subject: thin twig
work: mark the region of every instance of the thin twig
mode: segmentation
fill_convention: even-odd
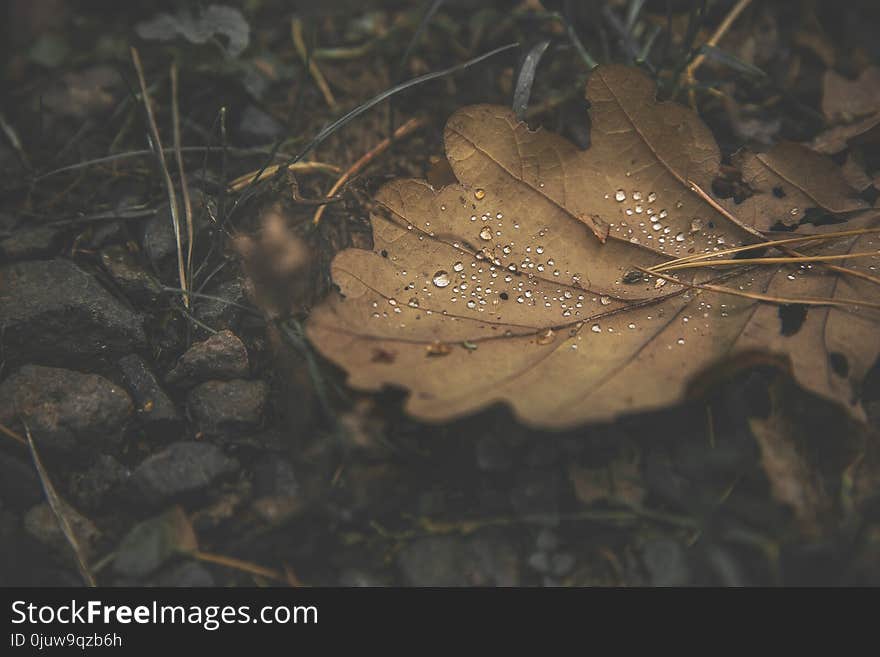
[[[22,166],[29,171],[32,169],[30,161],[25,152],[20,139],[14,128],[7,121],[4,115],[0,111],[0,128],[15,151],[19,159]]]
[[[691,190],[729,221],[743,230],[765,241],[767,238],[755,229],[743,223],[739,220],[706,192],[694,181],[687,179],[687,183]]]
[[[396,141],[408,135],[426,125],[427,121],[422,118],[411,118],[397,129],[391,136],[383,140],[354,163],[349,169],[345,171],[326,194],[326,198],[332,198],[348,180],[355,176],[376,158],[383,153]],[[312,224],[318,225],[327,205],[319,205],[313,217]]]
[[[705,44],[711,47],[715,47],[727,32],[738,17],[750,4],[752,0],[738,0],[738,1],[718,26],[715,31]],[[688,65],[683,73],[689,89],[689,96],[692,107],[695,103],[694,92],[694,76],[697,70],[705,60],[705,54],[701,52]]]
[[[403,91],[436,79],[439,79],[460,71],[466,70],[490,58],[519,46],[519,42],[513,42],[489,51],[467,61],[436,72],[428,73],[408,80],[383,91],[331,122],[319,131],[300,151],[291,163],[300,161],[340,128],[346,125],[351,121],[389,98]]]
[[[174,186],[166,163],[159,133],[152,108],[139,54],[135,47],[131,47],[131,54],[140,85],[143,104],[145,108],[149,127],[152,137],[153,144],[163,177],[168,197],[173,227],[175,233],[178,261],[178,272],[182,290],[188,291],[180,230],[179,210]]]
[[[200,561],[223,566],[251,574],[264,577],[278,581],[288,583],[288,578],[282,573],[275,570],[232,557],[205,552],[197,550],[189,555]]]
[[[178,81],[178,68],[176,62],[172,64],[170,73],[172,89],[172,116],[174,145],[184,206],[184,213],[187,231],[187,249],[186,266],[187,280],[191,280],[192,274],[192,256],[194,237],[194,232],[191,201],[185,171],[181,149],[181,137],[178,92],[179,88]],[[183,300],[185,307],[190,308],[190,296],[184,292]]]
[[[853,299],[834,299],[810,297],[781,297],[737,290],[727,287],[701,283],[690,283],[668,275],[651,271],[638,265],[634,268],[646,274],[658,277],[672,283],[686,287],[746,298],[759,301],[781,305],[798,304],[802,305],[848,307],[864,307],[880,309],[880,304]]]
[[[310,161],[304,161],[286,165],[271,165],[266,167],[261,170],[255,170],[242,175],[230,182],[228,185],[229,190],[235,192],[240,191],[250,184],[256,183],[258,181],[270,177],[280,169],[284,168],[290,172],[305,174],[316,173],[339,174],[341,169],[337,166],[320,162]]]
[[[752,0],[739,0],[725,17],[705,44],[711,47],[716,47],[738,17],[750,4]],[[686,75],[689,80],[693,80],[694,75],[696,71],[702,64],[706,57],[704,53],[699,53],[686,68]]]
[[[60,174],[92,166],[145,156],[155,156],[155,150],[144,149],[113,154],[80,162],[49,171],[34,178],[35,182]],[[243,148],[227,147],[229,153],[245,157],[253,155],[259,155],[267,153],[267,149],[261,148]],[[212,151],[215,147],[207,146],[185,146],[180,149],[183,153],[203,153]],[[275,156],[282,159],[291,159],[291,155],[278,151]],[[175,149],[167,148],[163,152],[173,154]],[[299,163],[304,165],[310,163]]]
[[[771,245],[765,236],[751,227],[741,222],[701,188],[698,184],[691,180],[686,181],[693,192],[710,205],[726,219],[735,225],[763,240],[757,244],[749,245],[749,248],[758,248]],[[824,267],[828,270],[869,281],[876,284],[880,284],[880,280],[874,277],[855,270],[837,266],[825,264]],[[794,257],[802,257],[804,255],[781,245],[780,250]],[[842,231],[833,235],[843,235],[851,231]],[[687,260],[696,259],[698,256],[688,256]],[[717,252],[709,255],[714,257],[721,254]],[[865,229],[870,233],[872,229]]]
[[[733,264],[713,259],[723,255],[729,255],[746,251],[774,247],[788,254],[788,259],[783,262],[797,261],[809,257],[788,247],[790,244],[833,239],[880,232],[880,228],[863,228],[832,233],[809,235],[792,238],[762,242],[727,249],[715,252],[697,254],[665,262],[651,268],[651,272],[657,272],[688,268],[682,265],[686,263],[721,264]],[[880,278],[856,270],[827,263],[828,257],[821,261],[814,258],[813,260],[819,262],[825,269],[880,285]],[[736,259],[735,264],[744,264],[755,263],[756,259]],[[833,259],[845,259],[849,257],[857,257],[861,254],[851,254],[836,257]],[[690,266],[698,267],[702,264],[691,264]],[[876,255],[872,252],[866,255]]]
[[[813,241],[821,241],[839,238],[880,232],[880,228],[863,228],[831,233],[815,234],[758,243],[729,248],[719,251],[692,255],[665,262],[653,267],[651,271],[661,271],[672,265],[701,260],[710,260],[715,257],[743,252],[747,251]]]
[[[26,439],[12,429],[1,423],[0,424],[0,432],[18,442],[25,447],[29,445]]]
[[[48,222],[47,225],[52,226],[75,225],[94,222],[113,220],[133,220],[153,216],[159,211],[155,208],[135,206],[128,208],[124,208],[71,218]]]
[[[293,41],[297,51],[322,94],[328,106],[332,109],[336,108],[336,101],[328,84],[314,58],[310,58],[303,38],[302,29],[302,21],[298,18],[293,18],[291,22],[291,32]]]
[[[846,254],[840,254],[809,256],[792,256],[757,258],[729,259],[688,262],[662,267],[662,271],[676,271],[686,269],[720,265],[752,265],[785,264],[820,262],[843,260],[854,258],[878,256],[880,251],[871,251]]]
[[[48,503],[55,516],[66,539],[73,551],[79,572],[87,586],[96,587],[94,576],[88,566],[86,556],[64,511],[62,500],[58,495],[38,454],[29,428],[25,422],[24,426],[28,444],[33,462],[43,488]]]

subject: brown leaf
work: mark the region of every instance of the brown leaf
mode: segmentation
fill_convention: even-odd
[[[459,183],[436,190],[421,180],[394,180],[379,191],[372,217],[374,250],[347,249],[336,256],[331,270],[340,290],[312,313],[306,332],[319,351],[348,371],[352,387],[373,391],[389,385],[409,389],[407,411],[422,419],[440,421],[469,414],[496,402],[505,402],[528,425],[562,428],[680,402],[711,368],[768,361],[787,368],[802,387],[844,405],[860,418],[857,389],[880,350],[879,312],[868,308],[814,306],[783,324],[778,305],[632,275],[636,267],[649,267],[671,259],[765,240],[755,227],[774,224],[773,182],[797,189],[798,205],[839,203],[836,188],[815,190],[807,171],[769,156],[758,160],[766,171],[759,193],[729,211],[706,195],[719,171],[720,153],[709,131],[693,112],[679,105],[655,102],[653,83],[641,72],[616,65],[596,68],[587,86],[592,126],[590,150],[580,151],[559,136],[529,129],[504,107],[476,106],[458,110],[446,125],[446,152]],[[821,267],[766,266],[681,270],[680,281],[776,296],[879,300],[880,286],[851,276],[837,277]],[[803,247],[802,251],[844,253],[877,249],[874,233],[838,239],[822,247]],[[438,342],[455,346],[447,356],[431,358],[428,347]],[[868,270],[876,258],[837,261],[837,265]],[[863,216],[859,226],[880,225],[877,216]],[[745,222],[732,217],[743,209]]]
[[[821,209],[831,213],[845,213],[864,209],[869,206],[860,199],[846,180],[842,171],[830,160],[799,144],[789,142],[778,144],[766,153],[746,153],[737,159],[744,181],[755,194],[738,206],[728,206],[740,219],[761,230],[770,230],[777,222],[786,225],[798,225],[804,218],[809,208]]]
[[[863,70],[859,77],[855,80],[849,80],[837,73],[832,69],[828,69],[823,78],[822,112],[830,122],[849,122],[855,119],[880,111],[880,67],[870,66]]]
[[[811,145],[812,149],[825,154],[834,154],[854,143],[862,143],[876,141],[880,133],[880,68],[872,66],[865,69],[856,80],[849,80],[831,69],[827,70],[823,78],[823,87],[822,110],[830,125],[828,129],[816,136]]]
[[[831,504],[823,484],[819,470],[810,458],[798,438],[798,433],[784,413],[778,411],[766,418],[749,418],[749,424],[760,450],[762,467],[769,481],[773,498],[791,507],[802,530],[813,537],[820,534],[821,517],[829,511]]]
[[[816,136],[810,146],[814,150],[820,153],[831,155],[844,150],[848,145],[875,142],[880,138],[880,111],[854,123],[834,126]]]
[[[841,166],[841,172],[849,185],[855,190],[862,192],[868,188],[873,184],[872,178],[867,174],[863,160],[858,153],[850,153],[846,160]]]

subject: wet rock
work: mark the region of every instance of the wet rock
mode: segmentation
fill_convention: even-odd
[[[212,587],[216,586],[215,578],[202,564],[197,561],[187,560],[161,573],[156,582],[156,586],[165,587],[185,588],[208,587]]]
[[[240,378],[247,375],[249,367],[247,351],[242,341],[229,330],[224,330],[193,346],[185,352],[176,365],[168,374],[167,381],[180,386],[187,386],[209,380],[223,380]]]
[[[31,536],[23,526],[22,519],[17,515],[0,510],[0,586],[53,587],[82,587],[82,581],[72,561],[63,561],[71,551],[61,554],[53,551]]]
[[[125,241],[127,237],[125,226],[123,221],[108,221],[92,228],[86,235],[84,239],[83,246],[89,249],[98,250],[111,244]]]
[[[719,585],[726,588],[733,587],[741,587],[748,586],[748,581],[739,562],[736,560],[731,552],[717,545],[710,545],[705,551],[705,560],[715,573],[717,577]]]
[[[177,258],[177,242],[169,207],[164,202],[159,211],[143,223],[142,244],[143,251],[159,278],[170,285],[179,286]],[[196,210],[204,206],[206,200],[201,190],[190,188],[191,203],[194,210],[193,214],[194,230],[197,235],[206,221],[204,213]],[[186,250],[186,228],[181,204],[180,226],[181,230],[181,247]]]
[[[209,532],[214,531],[224,523],[228,521],[236,515],[242,507],[244,498],[249,496],[249,489],[248,482],[238,479],[234,483],[222,486],[223,492],[218,495],[218,486],[214,486],[205,492],[211,498],[211,503],[193,512],[190,519],[193,526],[197,532]],[[235,488],[227,492],[229,487]]]
[[[113,570],[119,575],[130,577],[143,577],[153,572],[176,555],[191,553],[197,548],[197,539],[187,516],[180,507],[174,507],[162,514],[142,522],[131,529],[122,540],[117,548],[113,563]]]
[[[683,549],[676,541],[665,538],[658,538],[647,543],[644,547],[642,553],[642,561],[650,579],[650,585],[655,587],[684,586],[690,583],[690,572],[686,556]]]
[[[552,555],[550,561],[550,568],[553,575],[560,577],[567,575],[572,571],[576,563],[575,557],[569,553],[559,553]]]
[[[172,401],[164,391],[144,360],[136,354],[131,354],[120,360],[118,364],[122,375],[123,382],[134,401],[136,411],[141,422],[150,427],[166,433],[181,423],[181,419]]]
[[[287,459],[271,456],[267,456],[258,461],[254,468],[254,492],[257,496],[276,495],[281,495],[293,497],[300,495],[300,486],[292,465]]]
[[[398,553],[397,562],[407,583],[413,586],[434,586],[445,587],[468,586],[470,582],[466,570],[469,566],[470,556],[465,542],[458,537],[441,536],[421,538],[410,543]]]
[[[165,449],[149,457],[134,469],[131,480],[136,490],[150,503],[158,503],[178,495],[203,489],[218,478],[236,472],[239,466],[237,461],[226,456],[220,448],[208,443],[192,441],[184,441],[171,444]]]
[[[272,140],[280,134],[283,129],[282,125],[270,115],[253,105],[248,105],[243,111],[240,123],[240,130],[246,135],[267,140]]]
[[[13,374],[0,385],[0,422],[9,426],[21,428],[20,419],[27,423],[34,439],[40,447],[68,452],[87,447],[112,445],[120,440],[125,423],[132,411],[132,401],[123,390],[101,376],[42,366],[26,365]]]
[[[358,569],[346,569],[340,576],[338,582],[338,586],[349,588],[363,588],[386,587],[390,585],[387,579],[379,575],[366,571]]]
[[[163,279],[173,276],[173,272],[176,271],[177,245],[169,209],[163,206],[163,209],[144,222],[143,226],[142,245],[144,253],[152,264],[154,269]]]
[[[59,524],[58,519],[48,503],[44,502],[33,507],[26,514],[24,518],[24,526],[28,534],[57,553],[72,556],[72,549]],[[79,546],[87,557],[91,555],[94,547],[100,535],[99,531],[92,521],[82,515],[66,503],[62,502],[63,513],[71,528]]]
[[[529,556],[528,563],[529,566],[541,574],[548,573],[551,569],[550,556],[547,552],[539,551]]]
[[[241,308],[232,304],[245,304],[247,301],[243,284],[238,278],[220,284],[207,290],[206,294],[213,298],[196,298],[194,302],[194,313],[197,319],[216,330],[228,329],[236,330],[238,326],[242,312]]]
[[[288,519],[296,514],[304,508],[304,500],[301,494],[301,489],[291,464],[285,459],[272,456],[261,460],[254,466],[254,492],[257,498],[253,503],[254,510],[269,523],[281,522]]]
[[[59,227],[46,225],[32,227],[19,225],[11,231],[10,235],[0,240],[0,259],[11,261],[41,258],[56,255],[59,249],[63,232]]]
[[[470,539],[463,539],[451,536],[431,536],[413,541],[398,553],[397,563],[407,583],[413,586],[516,586],[520,580],[517,554],[508,543],[498,538],[477,536]]]
[[[282,452],[290,447],[290,432],[278,427],[271,427],[258,432],[247,434],[238,434],[227,436],[219,435],[215,437],[215,443],[225,446],[234,446],[262,452]]]
[[[536,539],[536,545],[539,550],[546,551],[554,551],[559,545],[560,541],[556,533],[549,529],[546,528],[541,530]]]
[[[81,508],[89,510],[98,510],[106,498],[111,494],[122,489],[123,485],[127,482],[131,474],[130,470],[110,455],[100,455],[90,467],[84,472],[75,473],[70,479],[70,491],[72,498]]]
[[[508,587],[518,586],[520,582],[520,561],[519,556],[512,544],[501,535],[478,535],[469,539],[469,549],[472,555],[474,572],[469,576],[476,585],[484,585]]]
[[[27,454],[26,450],[22,450],[24,454],[22,458],[17,458],[4,452],[0,451],[0,498],[5,506],[18,510],[23,510],[39,503],[44,497],[39,479]]]
[[[268,385],[262,381],[231,380],[233,381],[209,381],[198,386],[191,391],[188,398],[188,408],[193,419],[201,432],[206,435],[229,435],[239,432],[250,432],[260,424],[269,393]]]
[[[94,368],[95,359],[103,359],[144,346],[146,341],[141,317],[113,297],[91,276],[70,261],[58,259],[47,261],[28,261],[0,267],[0,278],[3,282],[3,292],[0,296],[0,326],[3,332],[4,353],[7,358],[7,365],[15,366],[29,360],[43,364],[87,363]]]
[[[163,291],[161,285],[157,279],[143,268],[136,258],[128,249],[121,245],[113,245],[101,251],[101,261],[104,268],[128,299],[138,304],[149,304],[155,302],[161,295]]]

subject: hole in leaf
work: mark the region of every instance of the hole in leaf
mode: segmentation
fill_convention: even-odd
[[[723,178],[715,178],[712,182],[712,191],[715,196],[719,198],[729,198],[733,197],[735,193],[735,189],[732,182]]]
[[[796,225],[787,225],[780,221],[776,221],[771,227],[771,231],[775,231],[788,232],[795,230]]]
[[[380,348],[375,348],[372,353],[371,362],[378,363],[390,364],[394,362],[396,357],[396,353]]]
[[[849,365],[848,360],[845,355],[839,352],[831,352],[829,355],[829,362],[835,374],[840,377],[846,377],[849,372]]]
[[[816,226],[843,223],[845,220],[838,217],[820,208],[812,207],[806,209],[802,223],[809,223]]]
[[[859,196],[869,204],[873,206],[876,202],[880,196],[880,192],[874,185],[870,185],[862,191]]]
[[[795,335],[801,328],[807,316],[807,307],[802,304],[786,304],[779,307],[778,312],[781,323],[780,333],[784,336],[789,337]]]
[[[767,248],[762,248],[754,249],[747,251],[741,251],[733,255],[733,259],[741,259],[758,258],[763,256],[767,252]]]

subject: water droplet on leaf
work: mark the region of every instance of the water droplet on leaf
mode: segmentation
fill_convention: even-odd
[[[438,270],[434,275],[432,280],[434,285],[439,288],[447,287],[450,283],[450,279],[448,273],[443,270]]]

